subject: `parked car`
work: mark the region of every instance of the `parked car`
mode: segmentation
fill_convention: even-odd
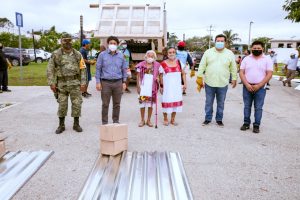
[[[203,54],[202,52],[191,52],[190,54],[193,59],[193,60],[196,64],[194,66],[195,70],[198,70],[199,64],[202,58]]]
[[[48,62],[51,57],[52,53],[47,52],[45,51],[46,60],[47,60]]]
[[[6,58],[10,61],[13,66],[17,66],[20,65],[20,52],[18,48],[13,48],[7,47],[3,48],[3,50],[4,53]],[[21,50],[22,56],[22,65],[27,65],[31,62],[29,54],[25,53],[27,52],[23,50]]]
[[[41,63],[45,61],[49,60],[50,56],[51,58],[51,53],[45,51],[40,49],[36,49],[35,51],[36,55],[36,61],[37,63]],[[35,58],[34,49],[25,49],[26,51],[30,56],[31,61],[35,61]]]

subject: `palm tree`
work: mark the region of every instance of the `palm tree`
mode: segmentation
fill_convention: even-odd
[[[230,48],[232,44],[236,41],[241,41],[241,39],[239,38],[237,33],[233,33],[231,29],[229,30],[224,30],[223,33],[226,37],[227,39],[226,44],[227,48]]]

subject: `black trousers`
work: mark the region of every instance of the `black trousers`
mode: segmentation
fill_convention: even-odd
[[[4,91],[8,89],[8,71],[6,70],[2,71],[0,71],[0,89]]]

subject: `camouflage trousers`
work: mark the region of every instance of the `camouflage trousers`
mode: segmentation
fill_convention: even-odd
[[[58,112],[58,114],[57,112],[58,117],[63,117],[67,116],[68,106],[68,98],[70,95],[70,99],[72,104],[71,109],[72,111],[71,116],[74,117],[80,117],[81,115],[81,111],[82,99],[81,95],[80,86],[78,85],[72,85],[68,86],[66,85],[58,88],[58,97],[57,102],[59,103]]]

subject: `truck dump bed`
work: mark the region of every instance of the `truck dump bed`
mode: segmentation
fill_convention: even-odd
[[[163,25],[163,13],[162,9],[160,5],[129,5],[109,4],[100,5],[99,19],[97,27],[97,31],[94,37],[102,38],[106,38],[111,35],[117,36],[122,39],[130,39],[134,38],[136,39],[163,38],[164,34]]]

